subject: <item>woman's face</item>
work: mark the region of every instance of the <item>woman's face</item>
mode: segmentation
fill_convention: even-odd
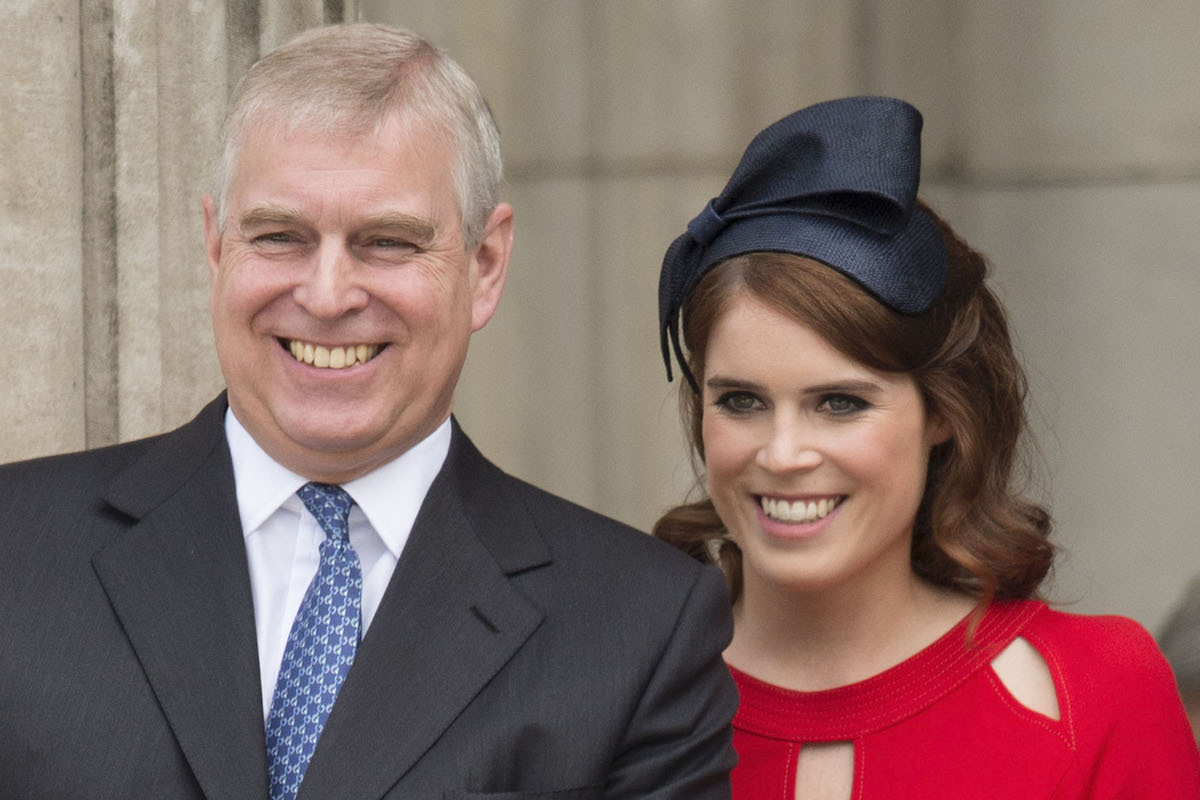
[[[806,326],[770,308],[745,292],[738,294],[715,324],[708,343],[702,390],[702,428],[709,493],[729,533],[742,550],[746,590],[761,581],[785,591],[819,591],[888,574],[909,574],[912,526],[923,493],[930,448],[943,438],[938,427],[928,421],[914,380],[907,374],[877,372],[846,357]]]

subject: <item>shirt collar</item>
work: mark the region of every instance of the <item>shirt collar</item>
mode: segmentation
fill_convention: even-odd
[[[400,456],[368,473],[343,485],[394,557],[399,557],[428,491],[446,459],[451,439],[451,424],[448,417],[435,431]],[[309,480],[288,469],[269,456],[245,429],[230,408],[226,410],[225,427],[233,467],[238,507],[244,537],[258,529]]]

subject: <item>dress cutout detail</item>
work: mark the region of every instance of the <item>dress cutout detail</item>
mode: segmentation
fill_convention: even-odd
[[[1119,617],[1089,617],[1053,611],[1038,601],[1008,601],[991,604],[967,643],[968,617],[923,651],[865,681],[820,692],[798,692],[771,685],[730,667],[741,694],[741,705],[734,721],[734,744],[740,759],[733,773],[734,800],[794,800],[796,759],[805,742],[853,741],[855,751],[854,800],[949,797],[1037,800],[1200,798],[1200,759],[1169,668],[1148,633],[1133,621]],[[1009,692],[990,667],[991,660],[1020,635],[1047,661],[1060,701],[1060,719],[1055,720],[1024,707]]]

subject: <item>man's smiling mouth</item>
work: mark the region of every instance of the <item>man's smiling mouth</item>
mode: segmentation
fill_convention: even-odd
[[[298,361],[319,368],[340,369],[364,363],[375,357],[383,346],[376,344],[364,344],[328,347],[292,339],[279,339],[280,343]]]

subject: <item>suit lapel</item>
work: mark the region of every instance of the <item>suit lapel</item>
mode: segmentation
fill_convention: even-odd
[[[107,497],[111,505],[134,520],[131,528],[94,556],[93,565],[197,781],[209,799],[266,797],[267,787],[260,684],[251,594],[231,466],[222,425],[225,406],[223,397],[208,406],[192,423],[158,440],[145,457],[115,479]]]
[[[518,502],[501,485],[506,478],[483,459],[456,427],[450,456],[426,498],[387,591],[321,737],[300,792],[300,799],[349,797],[376,798],[386,793],[421,757],[487,682],[491,680],[541,623],[542,614],[514,589],[506,574],[548,563],[549,553]]]

